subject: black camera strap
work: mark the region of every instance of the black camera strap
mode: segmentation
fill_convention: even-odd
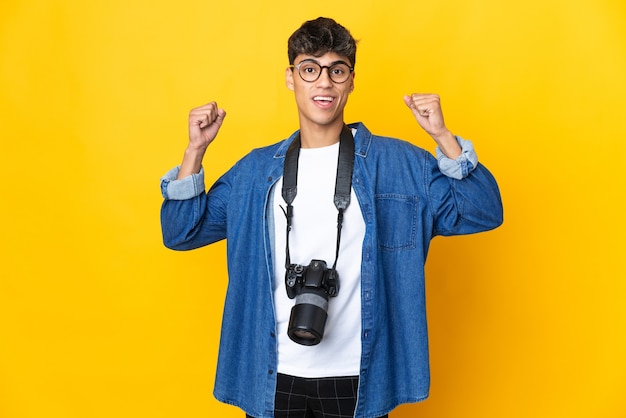
[[[350,203],[351,186],[354,161],[354,139],[351,130],[344,124],[340,137],[339,153],[334,198],[334,203],[338,211],[337,226],[337,232],[336,255],[332,269],[336,270],[337,260],[339,255],[341,230],[343,222],[343,213]],[[300,134],[298,133],[296,137],[288,148],[285,158],[284,165],[282,196],[287,204],[287,209],[282,209],[287,219],[286,238],[286,269],[291,265],[289,246],[289,233],[292,227],[293,209],[292,204],[297,194],[297,177],[299,156],[301,145]]]

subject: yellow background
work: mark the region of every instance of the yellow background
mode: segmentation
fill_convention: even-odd
[[[403,93],[439,92],[448,125],[456,133],[474,140],[481,159],[499,180],[505,205],[505,224],[496,231],[473,236],[435,239],[427,266],[433,383],[429,401],[396,409],[391,418],[410,417],[626,417],[626,275],[624,271],[626,136],[626,4],[621,0],[531,0],[524,2],[493,0],[315,2],[104,1],[3,0],[0,10],[0,201],[0,418],[171,417],[242,417],[241,411],[214,401],[212,391],[226,274],[224,244],[184,253],[166,250],[161,244],[159,176],[180,161],[186,142],[188,109],[214,99],[229,112],[225,125],[206,162],[207,182],[212,181],[251,148],[275,142],[298,128],[293,97],[284,85],[287,37],[304,21],[322,15],[334,17],[360,39],[355,90],[348,106],[347,121],[364,121],[373,132],[405,138],[431,150],[433,146],[402,103]]]

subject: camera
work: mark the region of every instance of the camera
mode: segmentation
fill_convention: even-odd
[[[295,299],[295,304],[292,309],[288,327],[288,335],[296,343],[308,346],[319,344],[322,339],[327,318],[328,300],[338,294],[339,288],[338,272],[334,269],[328,269],[325,260],[312,260],[308,266],[296,264],[291,264],[286,268],[285,281],[287,294],[290,299]]]

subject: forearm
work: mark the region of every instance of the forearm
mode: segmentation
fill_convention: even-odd
[[[448,158],[453,160],[459,157],[462,153],[462,149],[459,143],[454,135],[450,131],[446,130],[444,133],[438,136],[432,136],[442,153]]]
[[[199,173],[202,167],[202,162],[207,148],[196,148],[188,147],[185,151],[184,155],[177,178],[178,181],[190,175]]]

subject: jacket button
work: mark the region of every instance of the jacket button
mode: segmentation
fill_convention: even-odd
[[[272,375],[274,373],[273,370],[270,369],[268,372],[269,375]]]

